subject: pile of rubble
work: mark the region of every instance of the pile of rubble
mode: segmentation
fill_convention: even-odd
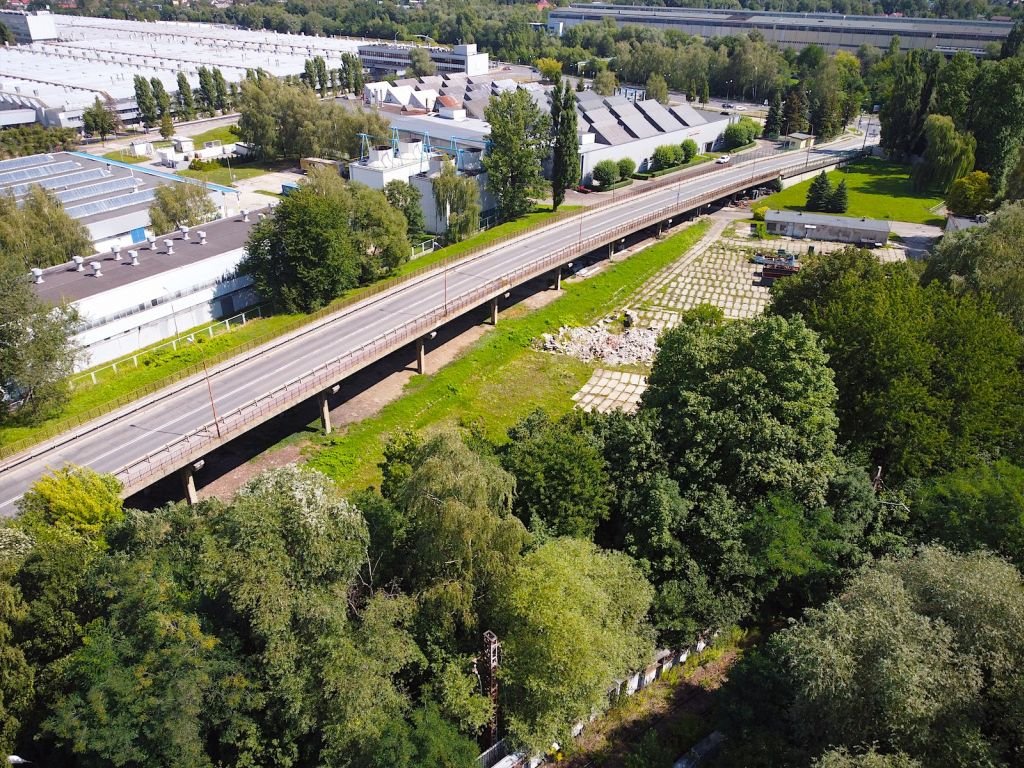
[[[658,331],[650,328],[628,328],[621,333],[612,333],[607,326],[611,322],[607,318],[601,325],[578,328],[562,326],[557,334],[543,334],[541,341],[541,348],[546,351],[569,355],[585,362],[598,361],[611,365],[649,364],[653,362],[657,349]]]

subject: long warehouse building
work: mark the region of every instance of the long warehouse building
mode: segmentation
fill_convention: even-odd
[[[913,18],[890,16],[858,16],[822,13],[794,13],[763,11],[677,8],[590,3],[550,9],[547,25],[550,32],[560,35],[567,29],[586,22],[599,24],[608,18],[618,25],[637,25],[676,30],[704,38],[723,37],[757,31],[769,42],[799,50],[814,43],[831,52],[839,50],[854,51],[865,43],[885,50],[894,37],[899,37],[901,50],[921,49],[934,50],[950,55],[958,51],[967,51],[982,57],[990,44],[1000,45],[1010,32],[1013,23],[1000,21]]]
[[[149,22],[24,12],[0,11],[0,21],[15,29],[26,44],[0,48],[0,126],[37,122],[52,127],[82,128],[82,113],[98,98],[114,107],[124,123],[137,123],[139,116],[134,93],[134,76],[159,79],[169,94],[178,92],[177,74],[184,73],[193,89],[199,86],[199,67],[219,68],[228,84],[242,82],[248,70],[260,68],[278,77],[302,74],[307,60],[322,55],[330,69],[341,68],[343,54],[359,56],[361,48],[368,52],[381,50],[381,41],[359,38],[317,37],[189,22]],[[477,54],[474,46],[461,46],[450,50],[435,46],[428,49],[431,56],[446,63],[447,71],[456,71],[461,66],[488,69],[487,54]],[[412,46],[391,45],[389,49],[407,58]]]

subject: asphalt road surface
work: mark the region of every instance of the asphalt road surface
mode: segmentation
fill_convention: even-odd
[[[69,463],[87,466],[99,472],[114,473],[186,434],[213,423],[211,396],[221,416],[349,350],[358,348],[416,316],[442,308],[446,299],[476,288],[548,254],[577,243],[581,237],[596,236],[688,198],[715,191],[770,170],[796,170],[805,163],[830,154],[860,148],[864,138],[851,136],[810,152],[792,152],[746,162],[740,156],[710,173],[585,213],[582,218],[553,225],[512,242],[505,243],[449,269],[441,271],[345,311],[311,330],[238,363],[226,363],[210,371],[209,383],[201,378],[175,384],[172,393],[151,404],[110,417],[108,422],[64,442],[52,441],[34,449],[38,453],[28,459],[11,458],[0,471],[0,515],[11,516],[21,495],[40,475]]]

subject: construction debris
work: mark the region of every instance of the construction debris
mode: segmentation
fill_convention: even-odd
[[[583,328],[561,327],[557,334],[543,334],[540,347],[545,351],[555,352],[571,356],[586,362],[599,361],[612,365],[652,364],[657,350],[658,331],[648,328],[629,327],[621,333],[613,333],[603,324]]]

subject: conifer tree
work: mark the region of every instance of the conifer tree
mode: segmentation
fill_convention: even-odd
[[[781,96],[778,91],[774,91],[772,95],[769,109],[766,117],[763,134],[764,138],[774,139],[778,139],[782,132],[783,125],[782,102]]]
[[[827,211],[829,207],[833,192],[825,171],[822,171],[819,175],[814,178],[809,188],[805,206],[808,211]]]
[[[831,193],[829,197],[827,211],[833,213],[845,213],[848,207],[848,193],[845,179],[842,179],[836,187]]]
[[[557,210],[558,206],[564,201],[565,189],[578,185],[580,172],[578,127],[574,93],[567,80],[553,90],[552,119],[553,146],[552,187],[553,210]]]

